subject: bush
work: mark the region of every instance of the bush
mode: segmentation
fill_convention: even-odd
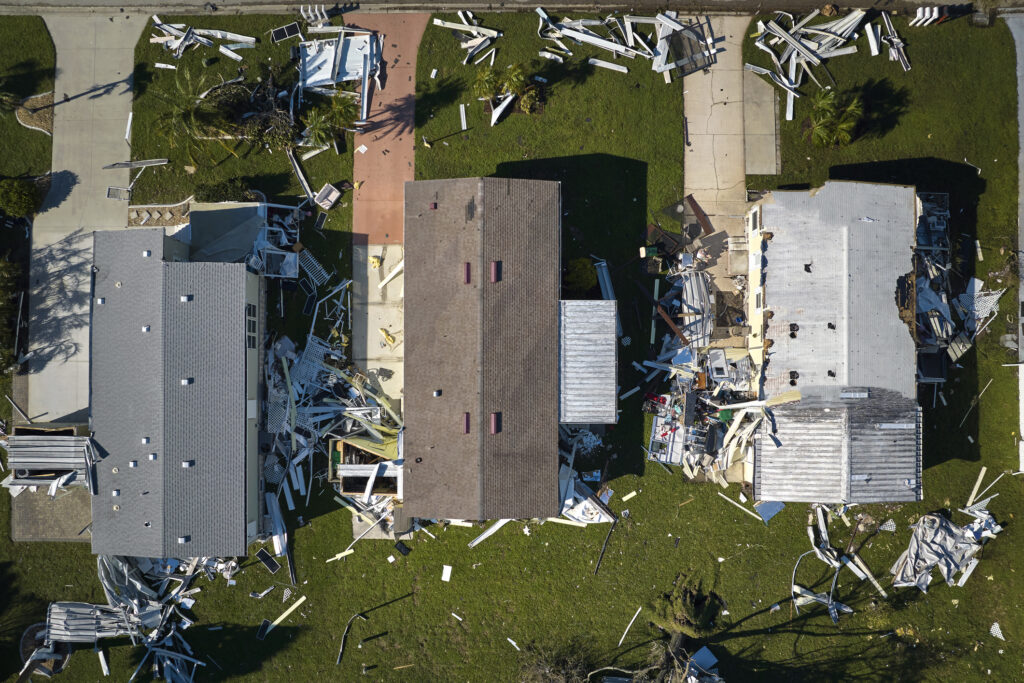
[[[577,296],[583,296],[590,292],[597,284],[597,276],[595,267],[589,258],[581,257],[570,261],[568,265],[565,281],[566,287],[571,294]]]
[[[236,177],[215,183],[197,185],[194,192],[196,201],[201,202],[254,201],[257,197],[242,179]]]
[[[540,100],[540,95],[538,90],[533,87],[529,87],[523,93],[520,98],[519,103],[520,110],[524,113],[531,114],[535,111]]]
[[[35,184],[31,181],[23,179],[5,179],[0,181],[0,210],[11,216],[18,217],[30,216],[38,209],[39,205],[38,193]]]

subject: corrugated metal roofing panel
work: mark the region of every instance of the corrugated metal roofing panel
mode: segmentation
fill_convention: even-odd
[[[617,422],[617,389],[616,378],[617,356],[616,321],[616,300],[564,300],[559,302],[559,422],[568,424],[613,423]]]

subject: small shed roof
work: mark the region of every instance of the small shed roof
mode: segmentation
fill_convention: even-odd
[[[922,443],[922,414],[917,402],[889,390],[845,387],[836,398],[811,395],[796,403],[773,408],[773,419],[763,421],[761,442],[754,469],[754,489],[756,499],[789,502],[855,503],[917,501],[922,499],[921,467]]]
[[[569,424],[615,423],[617,419],[617,396],[616,373],[617,361],[616,300],[564,300],[559,302],[559,422]]]

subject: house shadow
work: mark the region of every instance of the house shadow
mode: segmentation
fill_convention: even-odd
[[[978,201],[986,188],[986,182],[977,168],[968,164],[930,157],[835,166],[830,169],[829,179],[908,185],[915,186],[918,192],[948,193],[950,214],[948,229],[951,246],[951,262],[950,279],[953,298],[962,292],[975,274],[974,265]],[[978,380],[978,364],[975,345],[955,363],[949,363],[948,380],[943,391],[949,405],[934,401],[934,389],[926,385],[919,385],[919,402],[924,410],[924,466],[928,467],[953,459],[977,461],[980,457],[977,443],[969,443],[965,435],[977,434],[979,412],[976,407],[968,413],[972,398],[982,390]]]
[[[618,346],[619,374],[623,391],[630,389],[636,373],[630,363],[645,359],[650,350],[647,340],[650,333],[652,303],[636,285],[651,282],[642,270],[638,249],[645,244],[648,210],[647,206],[648,166],[643,161],[605,154],[586,154],[577,156],[512,161],[499,164],[492,175],[500,177],[559,181],[561,185],[562,230],[561,249],[563,275],[572,259],[593,257],[606,260],[618,304],[618,312],[625,337],[630,337],[630,344]],[[644,468],[643,454],[636,446],[643,438],[643,416],[637,403],[623,403],[619,424],[608,426],[603,439],[614,454],[608,464],[607,480],[626,474],[643,474]],[[562,298],[570,298],[564,286]]]
[[[80,352],[79,330],[88,326],[90,315],[92,248],[91,233],[79,229],[54,243],[33,249],[29,274],[29,329],[32,341],[27,372],[38,372],[51,362],[67,362]],[[60,416],[48,416],[49,420]]]

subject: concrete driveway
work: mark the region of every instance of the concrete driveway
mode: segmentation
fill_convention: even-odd
[[[131,80],[135,46],[147,17],[119,14],[109,15],[52,15],[44,17],[57,51],[51,188],[33,225],[30,277],[29,317],[28,416],[37,421],[81,421],[87,416],[89,401],[89,304],[91,273],[91,232],[96,229],[119,228],[127,226],[127,203],[106,199],[107,185],[128,186],[128,171],[103,171],[101,166],[130,158],[130,148],[123,138],[132,104]]]

